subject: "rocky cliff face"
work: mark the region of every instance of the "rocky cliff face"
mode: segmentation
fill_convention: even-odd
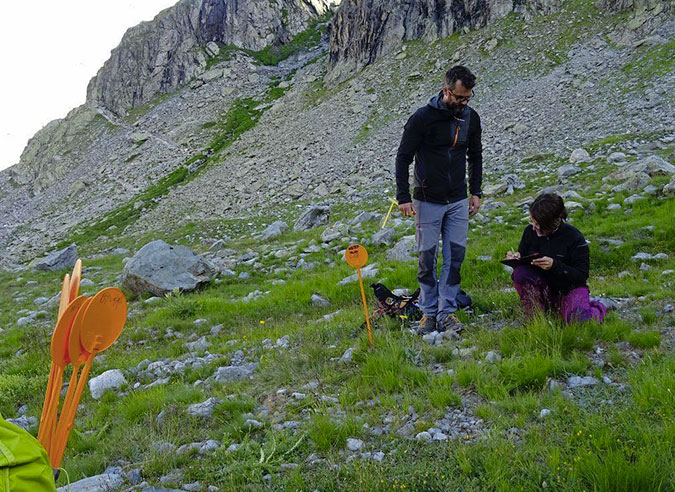
[[[388,52],[402,41],[417,39],[431,41],[446,37],[459,30],[483,27],[493,20],[504,17],[513,10],[551,13],[561,1],[557,0],[423,0],[419,2],[410,2],[406,0],[348,0],[342,3],[333,21],[330,39],[331,45],[329,63],[332,69],[332,78],[336,79],[347,73],[371,63],[379,56]]]
[[[43,128],[30,139],[20,158],[20,162],[6,171],[17,185],[29,185],[32,192],[39,193],[64,176],[68,171],[77,166],[82,154],[92,142],[109,130],[109,126],[101,116],[81,105],[69,113],[66,118],[52,121]]]
[[[220,45],[234,45],[240,48],[255,50],[288,42],[293,36],[307,28],[311,20],[327,13],[332,5],[332,0],[275,0],[271,1],[249,0],[182,0],[175,6],[162,12],[152,22],[146,22],[128,30],[118,47],[113,50],[110,58],[88,85],[87,102],[91,105],[104,108],[118,115],[122,115],[129,109],[151,101],[157,95],[170,92],[206,70],[207,56],[204,49],[208,42],[214,42]]]

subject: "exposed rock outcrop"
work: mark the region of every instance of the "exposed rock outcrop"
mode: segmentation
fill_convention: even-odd
[[[327,13],[332,5],[328,0],[281,0],[273,2],[250,0],[235,1],[219,0],[182,0],[177,5],[158,14],[153,21],[141,23],[127,31],[118,47],[113,50],[109,59],[90,82],[87,91],[87,100],[90,105],[101,106],[118,115],[122,115],[129,109],[151,101],[155,96],[171,92],[207,69],[207,44],[214,42],[221,46],[232,45],[249,50],[260,50],[268,46],[278,46],[287,43],[293,36],[306,29],[311,21]],[[208,51],[214,52],[212,43]]]
[[[348,0],[342,3],[335,16],[330,35],[330,54],[329,63],[332,69],[331,78],[338,79],[354,70],[373,63],[377,57],[388,52],[402,41],[417,39],[431,41],[448,36],[464,28],[472,29],[485,26],[492,20],[505,17],[509,13],[515,10],[521,11],[525,10],[547,13],[554,11],[560,0],[472,0],[461,2],[451,2],[444,0],[425,0],[418,2],[403,2],[399,0]]]
[[[9,175],[19,185],[29,185],[34,192],[40,192],[50,186],[56,181],[64,177],[67,173],[78,165],[81,154],[95,140],[106,133],[109,128],[106,121],[99,115],[84,106],[80,106],[69,113],[66,118],[52,121],[35,134],[28,142],[20,158],[20,162],[8,170]]]

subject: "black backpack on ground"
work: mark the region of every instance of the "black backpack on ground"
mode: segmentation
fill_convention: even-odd
[[[422,315],[419,305],[419,297],[420,291],[419,287],[412,295],[404,295],[398,296],[392,293],[387,287],[380,283],[373,283],[371,286],[378,301],[379,309],[375,311],[373,318],[375,319],[384,314],[396,319],[415,321],[420,319]],[[471,297],[461,289],[456,299],[461,310],[470,307],[472,303]]]

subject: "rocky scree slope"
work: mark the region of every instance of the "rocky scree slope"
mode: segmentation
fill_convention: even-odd
[[[230,147],[210,156],[204,172],[184,186],[168,187],[167,193],[132,202],[140,219],[110,227],[109,236],[176,230],[187,221],[229,218],[263,214],[269,205],[316,199],[334,201],[353,199],[360,188],[393,182],[392,167],[401,129],[408,115],[438,90],[446,67],[459,62],[467,64],[480,76],[474,105],[483,117],[487,181],[518,169],[520,160],[555,151],[565,151],[612,135],[647,132],[668,135],[673,133],[673,17],[666,4],[658,3],[623,13],[611,13],[588,2],[566,2],[554,13],[537,17],[516,12],[484,29],[472,30],[433,42],[409,41],[339,85],[325,84],[330,57],[319,57],[328,48],[326,38],[316,47],[272,66],[261,66],[253,56],[238,51],[222,58],[205,49],[208,69],[181,88],[121,118],[105,108],[79,108],[53,127],[70,138],[68,146],[44,129],[26,149],[34,159],[0,174],[0,207],[4,221],[0,228],[0,243],[7,245],[4,257],[13,261],[29,259],[65,237],[77,223],[90,224],[103,214],[133,200],[163,177],[183,168],[191,172],[209,155],[209,142],[220,137],[220,123],[227,112],[242,105],[257,124]],[[30,169],[33,189],[22,184],[20,169]],[[71,117],[86,122],[79,126],[70,124]],[[273,101],[268,96],[272,90],[279,90]]]
[[[197,221],[240,216],[246,210],[251,215],[269,215],[270,204],[298,204],[299,199],[332,203],[357,199],[389,187],[393,196],[393,164],[403,125],[410,114],[439,89],[446,65],[458,62],[471,66],[480,76],[474,104],[483,121],[486,185],[522,168],[521,161],[539,158],[541,175],[556,184],[558,161],[545,159],[546,155],[566,153],[577,147],[619,135],[655,134],[672,138],[675,126],[673,91],[675,83],[672,70],[648,70],[641,60],[652,51],[665,57],[672,49],[675,22],[667,16],[646,21],[637,29],[628,28],[623,17],[608,16],[594,8],[575,18],[566,9],[553,16],[505,21],[489,28],[431,43],[410,42],[337,87],[324,86],[321,81],[327,66],[315,63],[295,72],[291,89],[264,114],[256,126],[240,138],[223,157],[223,165],[212,167],[188,185],[173,190],[154,210],[142,217],[130,231],[138,234],[152,229],[173,230],[186,220]],[[516,32],[519,36],[517,41],[507,38]]]
[[[159,14],[151,22],[144,22],[128,30],[121,41],[95,77],[89,83],[85,107],[76,110],[92,119],[97,112],[105,115],[124,116],[127,111],[147,103],[159,96],[170,93],[207,71],[209,63],[208,43],[258,51],[268,46],[277,46],[287,43],[296,35],[306,29],[310,23],[329,12],[332,4],[321,0],[307,2],[290,0],[275,2],[246,1],[242,2],[226,2],[222,0],[183,0]],[[11,175],[18,184],[30,184],[33,189],[41,191],[63,176],[63,170],[75,167],[78,161],[77,157],[65,158],[49,144],[59,139],[62,133],[75,130],[81,126],[79,119],[66,118],[50,124],[39,132],[36,139],[28,145],[18,164],[12,170]],[[68,141],[65,150],[74,143]],[[66,124],[68,129],[57,130]]]

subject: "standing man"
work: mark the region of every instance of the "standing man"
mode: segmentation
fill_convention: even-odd
[[[479,114],[467,105],[473,94],[476,78],[465,66],[455,66],[446,72],[444,87],[427,105],[418,109],[406,123],[396,159],[397,201],[404,216],[415,216],[417,247],[419,256],[418,279],[421,288],[420,307],[423,313],[419,328],[422,333],[451,330],[459,332],[463,327],[455,314],[458,308],[457,297],[460,286],[460,271],[466,249],[469,215],[475,215],[481,206],[482,163],[481,124]],[[442,266],[439,280],[436,273],[439,238],[442,238]],[[415,159],[413,191],[412,198],[409,189],[409,164]],[[470,198],[467,199],[467,159],[468,166]]]

